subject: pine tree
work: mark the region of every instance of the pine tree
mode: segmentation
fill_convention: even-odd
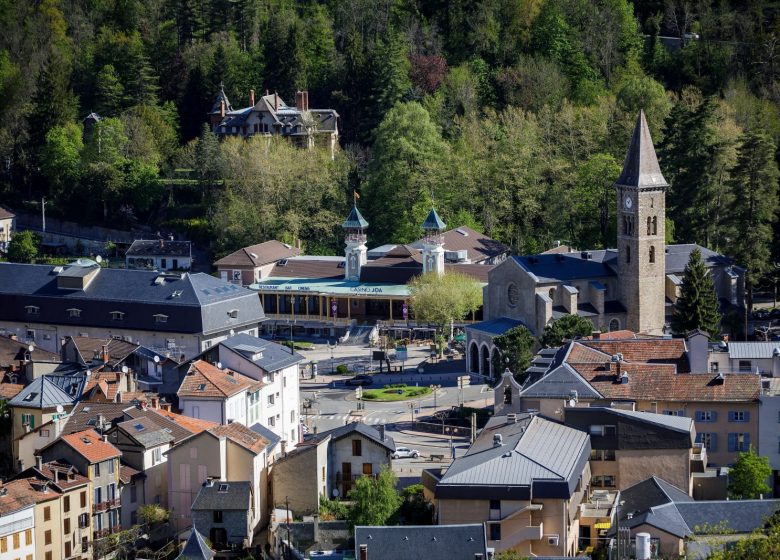
[[[101,116],[117,116],[121,109],[124,90],[113,65],[108,64],[103,66],[97,74],[95,88],[95,100],[96,104],[95,109]]]
[[[675,304],[674,313],[671,324],[674,334],[683,335],[693,330],[697,329],[707,332],[711,337],[715,337],[720,331],[719,326],[721,319],[718,300],[712,278],[709,274],[702,258],[701,253],[698,248],[692,251],[685,269],[680,296]]]

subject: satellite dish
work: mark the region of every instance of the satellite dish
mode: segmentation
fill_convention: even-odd
[[[568,402],[568,405],[571,407],[575,407],[576,405],[576,401],[574,399],[570,399]]]
[[[216,363],[218,369],[223,369],[223,366],[221,361],[219,361],[218,363],[217,361],[217,365]]]
[[[56,406],[56,410],[58,414],[62,414],[64,411],[63,405],[59,404]]]
[[[92,373],[90,369],[87,369],[85,372],[86,376],[90,376]]]
[[[96,260],[97,263],[101,263],[103,259],[102,256],[98,255],[97,255],[95,260]]]
[[[31,352],[33,352],[35,348],[33,344],[30,344],[28,347],[28,351]]]
[[[122,373],[128,373],[129,370],[127,366],[123,365],[121,369]]]
[[[156,364],[160,362],[160,357],[157,355],[155,355],[153,359],[153,360]]]
[[[230,329],[229,333],[231,337],[235,335],[235,331],[234,329]]]
[[[332,491],[332,496],[335,498],[339,497],[340,493],[338,489],[334,488]]]

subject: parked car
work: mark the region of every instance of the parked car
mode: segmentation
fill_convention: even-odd
[[[366,374],[361,374],[353,377],[345,381],[345,384],[351,386],[362,386],[369,385],[373,384],[373,379],[370,375]]]
[[[397,447],[393,455],[392,454],[393,459],[406,458],[417,458],[421,455],[418,450],[405,447]]]

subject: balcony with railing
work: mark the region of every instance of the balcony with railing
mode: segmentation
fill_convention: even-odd
[[[93,505],[93,513],[97,513],[121,507],[121,502],[119,498],[116,498],[103,501]]]
[[[118,524],[114,526],[109,528],[98,530],[93,531],[93,539],[99,539],[104,538],[112,534],[118,533],[122,531],[122,526]]]
[[[701,473],[705,472],[708,460],[706,447],[701,443],[695,443],[690,455],[691,472]]]

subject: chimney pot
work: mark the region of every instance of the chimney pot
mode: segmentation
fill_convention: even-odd
[[[249,92],[249,98],[250,106],[254,106],[255,104],[255,93],[254,89],[250,89]]]
[[[274,111],[278,111],[278,103],[279,99],[278,94],[276,91],[274,94]]]
[[[368,545],[366,544],[362,544],[360,545],[359,554],[359,559],[362,560],[368,560]]]
[[[42,459],[42,456],[40,455],[36,455],[35,458],[36,462],[36,466],[40,471],[42,468],[43,463]]]
[[[220,102],[220,117],[225,117],[226,109],[224,99],[221,99]]]
[[[592,339],[595,340],[599,340],[601,336],[601,331],[597,330],[593,330],[595,331],[592,331]]]

